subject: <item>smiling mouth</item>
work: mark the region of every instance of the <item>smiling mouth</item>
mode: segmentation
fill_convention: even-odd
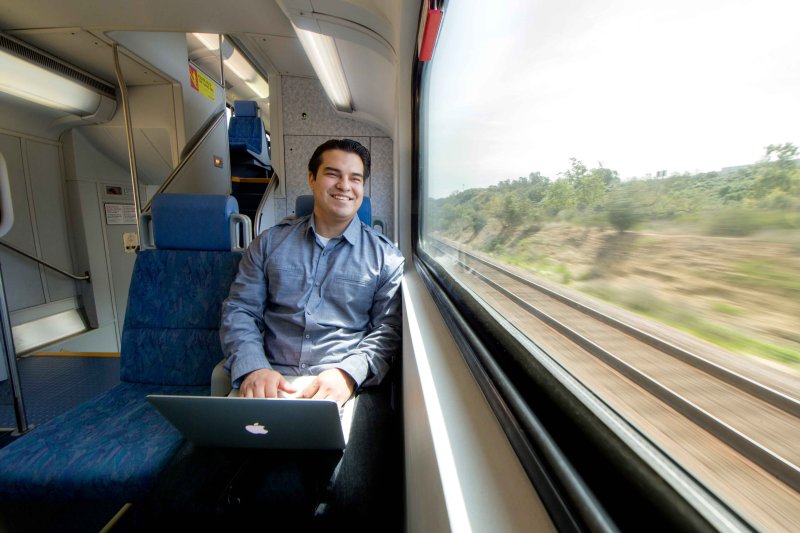
[[[352,199],[350,198],[345,196],[339,195],[331,195],[333,199],[344,201],[349,201]]]

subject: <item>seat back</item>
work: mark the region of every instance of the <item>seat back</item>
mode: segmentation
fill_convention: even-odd
[[[271,167],[263,121],[258,116],[258,109],[255,101],[235,101],[234,106],[234,114],[231,118],[228,129],[229,145],[232,167],[232,175],[242,177],[254,177],[263,175],[263,170]]]
[[[295,201],[295,215],[298,217],[309,215],[313,213],[314,201],[313,195],[299,195]],[[360,220],[370,227],[372,226],[372,222],[371,201],[369,197],[364,196],[361,206],[357,213]]]
[[[130,285],[127,310],[122,336],[120,374],[122,381],[166,385],[204,385],[209,383],[213,367],[223,357],[218,334],[221,306],[237,271],[241,252],[231,250],[230,219],[239,212],[235,199],[225,196],[164,194],[153,199],[152,225],[156,248],[142,250],[137,257]]]

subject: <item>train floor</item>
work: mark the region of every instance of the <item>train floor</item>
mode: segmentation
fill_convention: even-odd
[[[73,356],[33,356],[19,358],[17,362],[23,398],[28,424],[32,426],[39,425],[86,401],[91,400],[119,383],[119,357]],[[0,429],[11,430],[16,428],[16,423],[10,382],[6,380],[0,384]]]

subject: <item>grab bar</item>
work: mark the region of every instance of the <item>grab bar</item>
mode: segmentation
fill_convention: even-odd
[[[84,276],[78,276],[65,271],[37,257],[27,253],[19,249],[14,246],[1,241],[0,240],[0,245],[10,249],[26,257],[39,263],[44,266],[73,279],[77,281],[86,281],[91,283],[90,274],[87,270]]]

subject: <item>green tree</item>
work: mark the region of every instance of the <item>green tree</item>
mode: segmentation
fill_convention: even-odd
[[[593,172],[583,175],[575,184],[574,187],[577,207],[581,210],[597,207],[603,204],[605,199],[607,190],[601,176]]]
[[[543,200],[550,184],[550,179],[538,172],[533,172],[528,175],[526,191],[529,200],[537,204]]]
[[[488,221],[487,216],[477,209],[472,209],[469,215],[470,223],[473,234],[472,238],[478,235],[479,232],[487,225]]]
[[[566,209],[573,209],[576,205],[576,198],[575,191],[571,183],[566,179],[561,179],[550,184],[542,201],[542,205],[550,214],[555,215]]]
[[[766,147],[765,157],[758,166],[758,177],[755,184],[755,192],[758,197],[764,197],[774,191],[788,192],[796,188],[800,178],[796,158],[798,154],[798,148],[789,142],[784,144],[770,145]]]
[[[608,222],[621,234],[632,228],[641,221],[642,217],[638,210],[635,202],[628,198],[621,197],[613,200],[609,203],[607,211]]]
[[[528,213],[533,210],[533,206],[525,196],[511,192],[507,192],[495,198],[491,205],[491,211],[495,218],[499,220],[503,228],[508,228],[518,226],[525,218]]]

